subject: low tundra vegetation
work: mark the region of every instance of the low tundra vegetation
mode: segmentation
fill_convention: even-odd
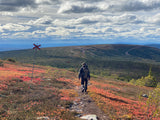
[[[75,112],[71,112],[69,109],[72,105],[74,100],[75,100],[79,97],[75,89],[76,86],[80,86],[80,82],[77,77],[77,73],[63,69],[54,68],[50,67],[38,66],[35,65],[34,72],[32,69],[32,65],[28,64],[22,64],[5,61],[3,61],[3,66],[0,66],[0,119],[5,120],[11,119],[14,120],[19,120],[23,119],[32,120],[47,118],[55,120],[74,120],[78,119]],[[144,86],[139,86],[110,78],[105,78],[97,76],[90,79],[88,89],[88,94],[102,111],[112,119],[131,119],[144,120],[149,119],[156,120],[160,119],[160,99],[159,95],[160,91],[159,85],[158,83],[157,88],[148,87]],[[142,94],[147,94],[148,97],[142,97]],[[33,71],[33,78],[32,78],[32,73]]]

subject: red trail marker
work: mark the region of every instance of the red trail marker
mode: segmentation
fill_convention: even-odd
[[[33,49],[36,49],[40,50],[40,47],[41,45],[32,44],[34,45]]]
[[[34,44],[32,45],[34,45],[33,50],[35,50],[34,59],[35,62],[35,57],[37,53],[37,49],[40,50],[40,46],[42,45]],[[31,80],[32,82],[34,71],[34,64],[36,63],[33,63],[32,74]]]

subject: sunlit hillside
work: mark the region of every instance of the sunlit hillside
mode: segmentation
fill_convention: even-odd
[[[101,116],[107,116],[107,119],[139,119],[139,120],[151,118],[157,120],[160,118],[158,110],[156,104],[150,103],[152,104],[147,104],[148,98],[140,96],[144,94],[149,95],[149,92],[153,91],[153,88],[136,86],[128,83],[110,78],[105,78],[97,76],[91,78],[89,82],[89,87],[88,94],[82,94],[80,91],[80,82],[77,78],[77,73],[68,71],[68,70],[50,67],[39,66],[35,65],[33,70],[32,64],[23,64],[16,62],[1,61],[0,70],[0,119],[4,120],[7,119],[17,120],[18,119],[22,120],[23,119],[31,120],[38,119],[69,120],[75,120],[86,114],[96,114],[99,119],[102,120]],[[95,106],[89,106],[86,112],[85,109],[86,105],[83,105],[86,101],[88,105],[90,105],[95,102]],[[100,109],[102,113],[96,113],[94,109]],[[77,107],[76,109],[73,109],[73,105]],[[76,106],[77,104],[82,106]],[[32,76],[32,71],[33,73],[33,79]]]

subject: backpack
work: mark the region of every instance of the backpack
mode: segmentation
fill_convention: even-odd
[[[83,78],[84,77],[86,80],[88,78],[88,74],[89,72],[88,68],[83,68],[84,74]]]

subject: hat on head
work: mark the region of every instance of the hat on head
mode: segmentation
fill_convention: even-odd
[[[80,65],[85,66],[86,66],[88,65],[84,62]]]

